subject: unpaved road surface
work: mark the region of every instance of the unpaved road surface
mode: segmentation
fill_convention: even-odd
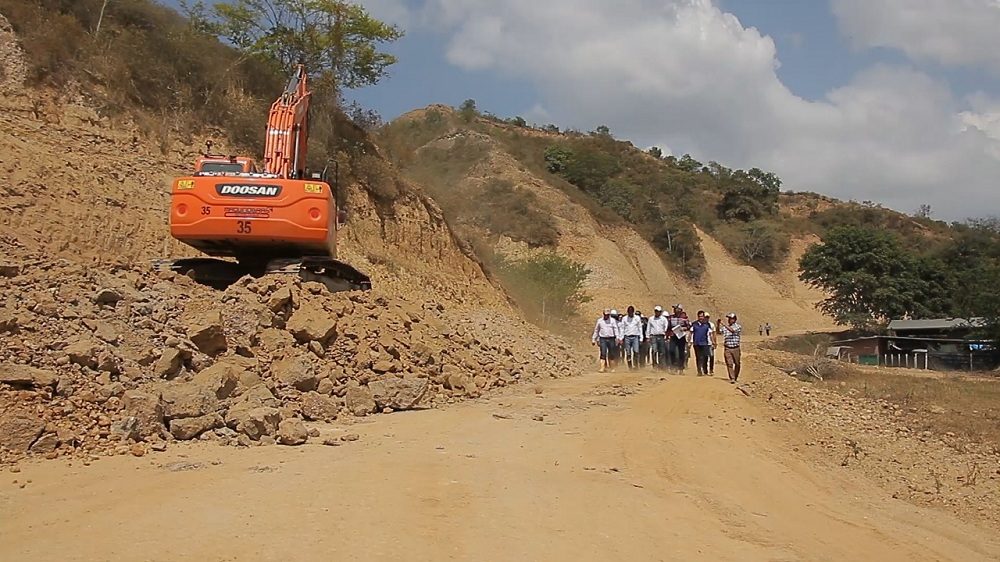
[[[347,427],[325,428],[328,434],[358,433],[360,440],[339,446],[263,447],[240,450],[205,444],[182,445],[152,456],[106,458],[87,466],[56,461],[22,465],[20,473],[4,472],[0,486],[0,560],[740,560],[1000,560],[1000,542],[992,531],[961,522],[950,515],[891,499],[884,490],[846,470],[822,469],[791,448],[789,430],[756,421],[766,414],[723,379],[617,373],[522,386],[510,394],[441,410],[393,414]]]

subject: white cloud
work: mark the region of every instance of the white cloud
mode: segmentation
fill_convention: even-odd
[[[885,47],[901,50],[915,60],[928,60],[948,65],[982,66],[1000,74],[1000,49],[996,49],[997,33],[1000,28],[1000,0],[833,0],[831,6],[843,33],[848,36],[857,47]]]
[[[405,0],[357,0],[357,4],[365,8],[366,11],[374,17],[380,20],[390,24],[396,25],[405,30],[410,27],[412,20],[412,14]]]
[[[447,59],[461,68],[496,71],[532,82],[539,89],[542,105],[557,123],[586,130],[606,123],[618,137],[691,152],[698,159],[713,159],[736,167],[757,166],[778,172],[788,189],[813,190],[845,198],[879,201],[905,212],[929,202],[940,217],[962,218],[1000,209],[1000,194],[993,181],[1000,176],[999,143],[989,120],[999,106],[956,99],[947,85],[913,69],[884,66],[872,67],[818,101],[806,101],[788,90],[777,77],[778,60],[774,42],[705,0],[507,0],[428,0],[421,18],[445,29],[450,36]]]

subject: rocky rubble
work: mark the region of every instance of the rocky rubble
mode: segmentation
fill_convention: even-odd
[[[1000,514],[991,508],[1000,502],[1000,448],[993,444],[971,442],[953,433],[933,431],[932,418],[944,409],[940,406],[932,406],[924,410],[850,392],[843,393],[770,371],[741,386],[754,398],[763,401],[772,412],[766,423],[794,425],[808,436],[795,449],[817,454],[826,461],[848,469],[857,469],[879,480],[892,497],[949,509],[962,515],[984,520],[995,526],[1000,525]]]
[[[566,343],[495,310],[453,309],[423,297],[411,300],[375,293],[328,293],[320,285],[282,277],[246,278],[223,292],[196,285],[187,277],[120,266],[98,271],[62,260],[51,263],[39,256],[28,256],[15,267],[2,263],[0,314],[0,462],[11,462],[25,455],[132,454],[176,440],[203,439],[234,445],[265,443],[300,444],[309,438],[302,420],[328,422],[344,417],[440,406],[539,376],[567,376],[579,371],[579,358]]]

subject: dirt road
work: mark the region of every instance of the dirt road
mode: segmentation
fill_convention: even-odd
[[[0,486],[0,560],[523,560],[1000,560],[1000,542],[992,532],[961,522],[946,514],[890,499],[886,492],[846,471],[819,468],[791,448],[792,435],[756,420],[765,414],[723,379],[621,374],[547,382],[537,390],[525,386],[508,395],[444,410],[393,414],[355,425],[324,430],[332,435],[356,432],[361,440],[339,446],[267,447],[238,450],[207,444],[180,446],[154,456],[105,458],[87,467],[56,462],[22,465],[22,473],[4,473]],[[32,482],[21,490],[12,480]]]

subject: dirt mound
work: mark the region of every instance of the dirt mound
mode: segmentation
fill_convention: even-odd
[[[995,485],[1000,478],[1000,450],[995,441],[976,440],[941,427],[938,419],[944,416],[948,402],[928,406],[890,399],[864,384],[861,389],[835,390],[839,382],[803,382],[790,373],[807,359],[803,356],[771,350],[755,350],[747,363],[756,376],[745,385],[751,396],[766,403],[771,410],[770,424],[793,425],[802,435],[795,441],[795,446],[815,455],[823,464],[858,470],[880,482],[893,498],[946,509],[968,519],[985,521],[994,527],[1000,524],[1000,517],[994,507],[1000,503],[1000,489]],[[871,374],[873,387],[877,377],[900,377],[880,370]],[[973,385],[998,385],[996,380],[978,380]],[[925,371],[915,376],[927,376]]]
[[[0,265],[0,291],[7,296],[0,309],[0,462],[8,462],[28,453],[50,457],[86,453],[139,453],[170,440],[209,439],[236,445],[275,442],[283,420],[303,418],[328,422],[339,417],[439,406],[534,377],[571,375],[579,369],[573,351],[564,343],[497,311],[446,306],[438,300],[410,300],[380,292],[328,294],[320,285],[279,278],[245,279],[221,293],[201,286],[184,277],[121,267],[106,273],[62,260],[53,265],[38,255]]]

